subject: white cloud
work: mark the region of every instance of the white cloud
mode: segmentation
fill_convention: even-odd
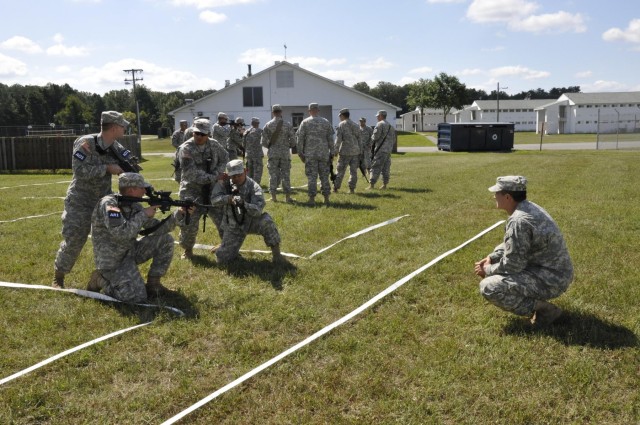
[[[67,74],[71,72],[71,68],[68,66],[62,65],[64,66],[59,66],[55,68],[55,71],[62,74]]]
[[[621,91],[625,91],[629,89],[629,87],[622,83],[615,81],[596,80],[594,83],[581,85],[581,90],[584,92],[606,92]]]
[[[56,44],[50,47],[46,50],[47,55],[54,56],[77,57],[85,56],[89,53],[87,48],[83,47],[73,46],[67,46],[63,44],[64,38],[60,33],[54,35],[53,39]]]
[[[195,7],[198,9],[204,9],[217,8],[221,7],[243,5],[256,3],[262,0],[171,0],[171,5],[178,7],[190,6]]]
[[[17,59],[4,55],[0,52],[0,76],[9,78],[12,77],[23,76],[27,74],[27,67],[25,63]]]
[[[603,33],[602,38],[606,41],[624,41],[634,43],[640,43],[640,19],[634,19],[630,21],[630,22],[626,30],[623,30],[619,28],[612,28]]]
[[[26,53],[33,54],[42,52],[42,48],[37,44],[31,40],[25,37],[21,36],[15,36],[6,40],[0,44],[1,47],[10,50],[14,50],[21,51]]]
[[[199,15],[199,19],[207,23],[212,24],[216,24],[221,23],[227,20],[227,16],[224,14],[219,13],[208,10],[204,10],[206,11],[202,11]]]
[[[393,63],[386,60],[382,57],[380,57],[371,62],[365,63],[360,65],[360,68],[364,70],[371,70],[388,69],[394,66],[394,64]]]
[[[579,72],[574,75],[577,78],[588,78],[592,76],[592,71],[587,71],[589,70],[585,71]]]
[[[467,11],[466,16],[473,22],[483,23],[504,22],[509,22],[523,18],[531,14],[539,7],[536,3],[524,0],[473,0]]]
[[[60,33],[56,33],[53,37],[54,42],[58,44],[60,44],[64,41],[64,37]]]
[[[418,81],[419,78],[411,76],[404,76],[406,77],[402,77],[396,84],[396,85],[403,86],[407,84],[411,84],[417,81]]]
[[[494,78],[499,78],[507,76],[514,77],[522,78],[526,80],[533,79],[537,79],[549,77],[551,75],[548,71],[543,71],[533,70],[519,65],[517,66],[507,66],[490,69],[489,74]]]
[[[579,33],[587,31],[582,15],[578,14],[572,14],[562,11],[560,11],[552,14],[533,15],[517,21],[510,22],[509,26],[512,30],[538,33],[545,32],[557,33],[564,32],[572,32]]]
[[[479,75],[484,73],[485,72],[480,69],[476,68],[472,69],[464,69],[460,71],[455,72],[456,75],[461,76],[466,76]]]
[[[433,4],[442,3],[462,3],[468,1],[466,0],[427,0],[427,3]]]
[[[415,68],[408,71],[409,74],[424,74],[431,73],[433,72],[433,68],[426,66],[423,67]]]
[[[483,47],[481,50],[481,51],[486,52],[498,52],[506,50],[504,46],[495,46],[493,47]]]
[[[248,49],[241,53],[238,59],[239,63],[256,65],[257,66],[268,67],[273,65],[277,61],[282,61],[284,58],[284,49],[282,54],[276,54],[265,48]],[[327,67],[345,64],[347,59],[343,58],[331,58],[329,59],[316,57],[295,56],[286,58],[288,63],[297,63],[302,67],[310,70],[315,67]]]

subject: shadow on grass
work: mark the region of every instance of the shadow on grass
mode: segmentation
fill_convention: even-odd
[[[425,188],[404,188],[400,187],[402,188],[391,188],[387,190],[389,190],[402,192],[411,193],[431,193],[432,191],[431,189]]]
[[[250,276],[256,276],[262,280],[271,284],[274,289],[279,291],[283,289],[283,281],[285,276],[290,275],[296,276],[297,271],[297,267],[286,259],[283,263],[275,264],[271,261],[267,260],[248,259],[243,257],[240,257],[225,266],[221,266],[231,275],[235,277],[242,278]]]
[[[161,297],[150,297],[147,303],[158,307],[143,306],[125,303],[112,303],[113,308],[121,314],[125,316],[137,316],[141,323],[152,321],[156,319],[159,315],[172,318],[180,318],[193,319],[197,318],[199,313],[195,305],[197,300],[195,295],[188,297],[179,291],[170,290],[169,293]],[[185,315],[182,316],[164,307],[170,307],[181,310]]]
[[[374,210],[379,208],[373,205],[351,202],[345,202],[335,201],[330,199],[330,203],[328,208],[342,209],[357,210]],[[307,208],[326,208],[322,200],[315,202],[315,205],[310,205],[304,202],[296,202],[296,206]]]
[[[400,196],[387,192],[389,191],[375,190],[376,191],[359,192],[354,195],[360,197],[373,199],[374,198],[383,198],[396,199],[400,198]]]
[[[535,328],[525,321],[515,317],[505,326],[504,333],[511,335],[536,335],[543,334],[554,338],[566,345],[577,345],[605,349],[616,349],[630,347],[636,347],[640,344],[637,336],[630,330],[622,326],[606,322],[591,314],[572,311],[565,311],[561,317],[552,325],[544,328]]]

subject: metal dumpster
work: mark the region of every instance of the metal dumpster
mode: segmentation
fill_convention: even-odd
[[[513,149],[514,133],[514,123],[496,122],[492,123],[438,123],[438,139],[437,146],[439,150],[458,151],[510,151]]]

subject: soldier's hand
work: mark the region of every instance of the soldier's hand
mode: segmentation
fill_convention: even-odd
[[[150,218],[154,216],[156,212],[157,209],[160,208],[160,205],[154,205],[144,208],[144,212],[146,216]]]
[[[107,174],[114,175],[118,175],[122,173],[123,173],[123,171],[121,167],[119,165],[115,164],[109,164],[106,166]]]
[[[236,206],[240,207],[244,205],[244,200],[239,196],[233,196],[232,200],[232,204],[235,206]]]

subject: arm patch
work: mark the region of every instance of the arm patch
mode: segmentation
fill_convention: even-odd
[[[131,154],[130,150],[126,149],[125,150],[121,152],[122,156],[126,158]]]
[[[87,155],[82,152],[78,150],[73,155],[75,158],[81,161],[83,161],[86,159]]]

